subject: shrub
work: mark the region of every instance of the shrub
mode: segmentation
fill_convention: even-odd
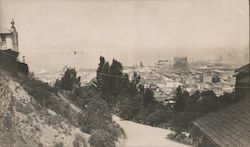
[[[90,146],[93,147],[115,147],[115,141],[113,140],[111,135],[106,131],[102,129],[99,129],[92,131],[91,136],[89,139]]]

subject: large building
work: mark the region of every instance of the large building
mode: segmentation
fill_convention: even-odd
[[[11,49],[12,51],[19,52],[18,45],[18,33],[14,25],[15,25],[14,21],[12,18],[11,24],[11,28],[9,29],[1,27],[0,28],[0,50],[6,50]]]
[[[170,59],[166,59],[164,60],[158,60],[158,61],[157,65],[159,70],[165,70],[173,67],[173,61]]]
[[[174,57],[174,68],[185,69],[188,67],[188,62],[187,57]]]

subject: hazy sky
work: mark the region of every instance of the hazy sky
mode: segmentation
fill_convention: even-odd
[[[33,70],[49,69],[60,69],[66,64],[82,68],[96,67],[99,59],[99,55],[104,55],[109,59],[116,58],[126,64],[137,64],[140,60],[147,64],[154,64],[158,59],[162,59],[174,56],[185,56],[203,58],[214,58],[214,55],[226,51],[238,50],[238,52],[246,53],[249,46],[249,9],[248,0],[96,0],[92,1],[80,0],[0,0],[0,25],[9,29],[11,18],[14,18],[19,34],[20,50],[21,54],[26,56],[26,60]],[[73,55],[73,51],[77,51],[77,55]]]

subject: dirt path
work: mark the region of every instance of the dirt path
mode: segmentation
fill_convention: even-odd
[[[121,120],[119,117],[115,116],[113,116],[114,121],[116,121],[124,130],[128,139],[119,142],[122,142],[117,146],[124,147],[132,147],[136,146],[145,147],[188,147],[188,145],[186,145],[179,143],[173,141],[166,138],[168,136],[166,135],[170,133],[170,130],[163,129],[159,128],[141,124],[130,121]]]

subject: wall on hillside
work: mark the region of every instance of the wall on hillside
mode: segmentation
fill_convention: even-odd
[[[12,49],[7,49],[9,50],[0,50],[0,68],[4,69],[11,72],[19,72],[24,74],[27,75],[29,74],[29,69],[27,64],[23,63],[18,61],[17,56],[18,58],[19,53],[11,50]]]

